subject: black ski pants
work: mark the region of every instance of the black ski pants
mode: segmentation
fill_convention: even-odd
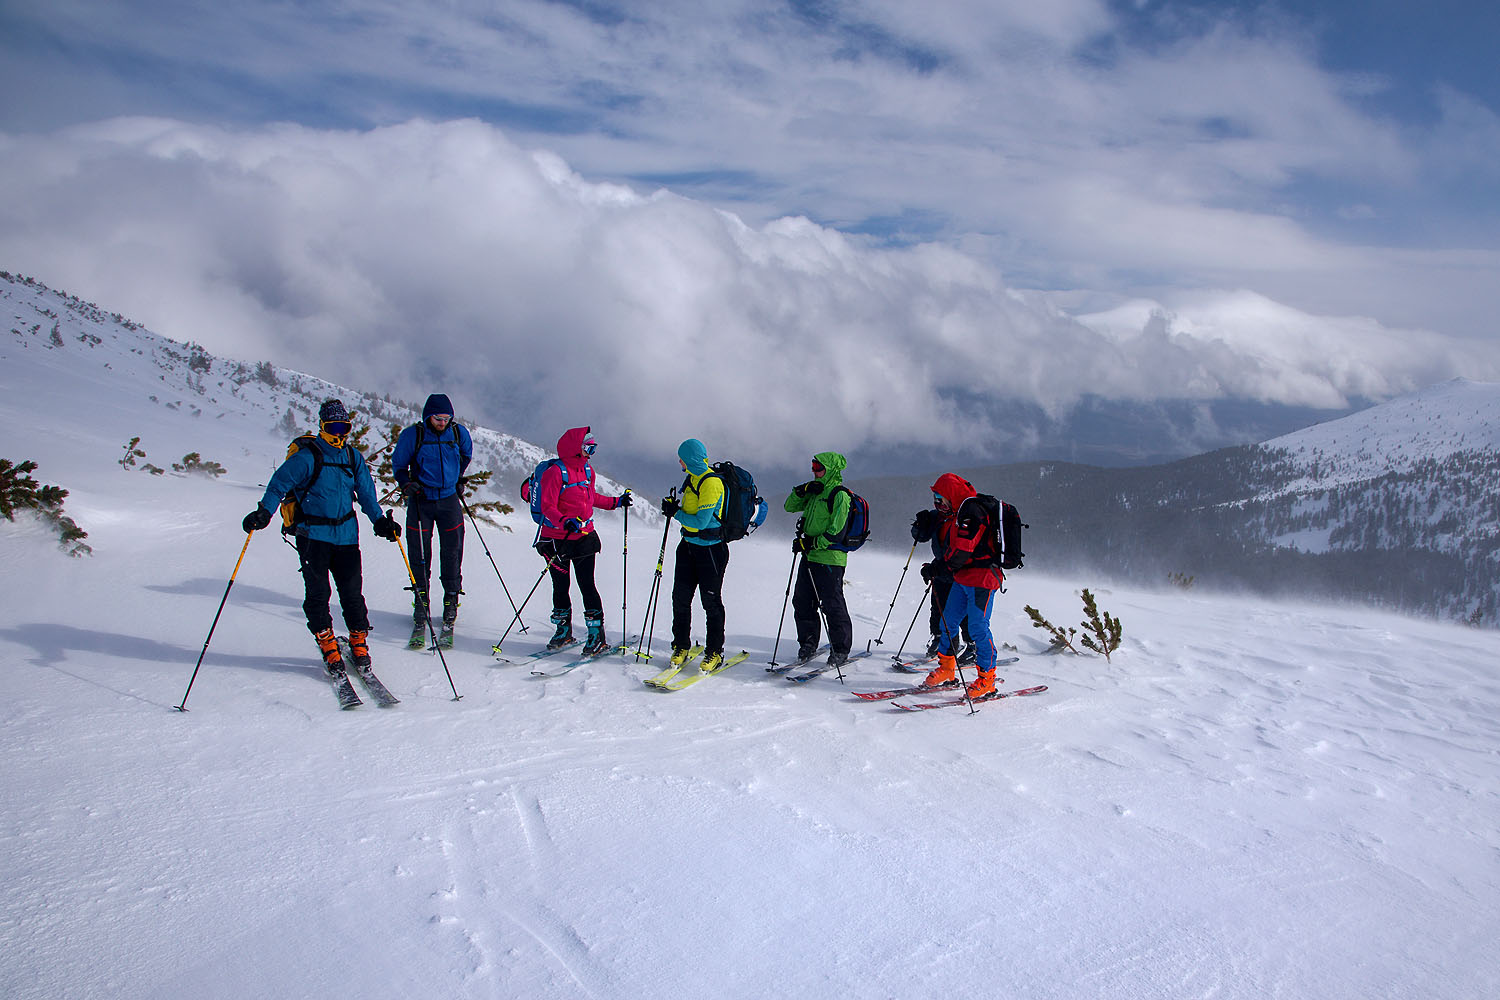
[[[797,576],[793,597],[793,610],[798,640],[799,656],[817,649],[822,634],[819,606],[827,620],[831,652],[847,655],[852,644],[852,625],[843,594],[845,567],[809,562],[804,554]]]
[[[728,543],[722,542],[708,546],[693,544],[684,539],[679,543],[674,564],[672,643],[674,648],[684,649],[691,646],[691,619],[693,594],[697,590],[706,618],[705,654],[722,653],[725,640],[725,609],[722,598],[722,583],[729,559]]]
[[[602,614],[602,600],[595,582],[596,555],[601,551],[602,543],[595,531],[575,539],[541,540],[535,548],[546,559],[553,592],[553,610],[571,611],[569,566],[577,582],[585,611]]]
[[[418,586],[425,594],[429,591],[433,546],[433,534],[437,533],[440,556],[439,575],[444,595],[456,597],[461,592],[461,569],[464,535],[464,514],[458,493],[438,500],[412,499],[407,500],[406,527],[412,573]]]
[[[344,622],[349,631],[367,631],[369,627],[367,607],[362,594],[362,565],[359,545],[336,545],[298,535],[296,542],[305,589],[303,608],[311,632],[316,634],[332,627],[330,573],[337,588]]]

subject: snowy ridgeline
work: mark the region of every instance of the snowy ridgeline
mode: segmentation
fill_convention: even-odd
[[[342,399],[354,414],[357,426],[368,424],[363,446],[374,464],[392,429],[417,421],[422,405],[354,389],[267,362],[251,363],[214,357],[199,345],[167,339],[116,313],[21,276],[0,271],[0,317],[7,325],[6,381],[27,382],[39,379],[60,389],[76,384],[84,400],[138,393],[154,407],[213,423],[245,423],[285,441],[316,428],[318,406],[331,395]],[[476,452],[471,470],[495,472],[484,498],[517,503],[516,485],[553,451],[474,424],[459,413],[457,418],[470,428]],[[118,436],[122,446],[131,436],[142,436],[140,447],[149,453],[136,464],[166,470],[179,454],[158,450],[160,442],[141,432],[144,420],[106,428]],[[265,476],[270,469],[237,468],[231,460],[215,454],[214,439],[220,432],[207,425],[190,448],[225,466],[232,476]],[[601,475],[600,490],[618,493],[620,485]]]

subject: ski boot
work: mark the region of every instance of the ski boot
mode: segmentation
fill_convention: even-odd
[[[354,665],[361,670],[371,667],[372,663],[367,640],[368,630],[350,630],[348,638]]]
[[[604,633],[604,616],[602,611],[585,611],[585,621],[587,628],[587,636],[582,651],[582,656],[595,656],[607,652],[609,647]]]
[[[715,672],[722,668],[724,661],[722,650],[711,652],[706,651],[700,664],[700,672],[706,674],[710,674]]]
[[[979,671],[977,678],[966,687],[966,697],[971,700],[976,700],[995,692],[996,673],[994,669],[986,671]]]
[[[556,627],[556,631],[545,647],[551,651],[567,645],[573,641],[573,636],[571,630],[571,609],[555,609],[551,613],[550,619]]]
[[[930,671],[919,686],[926,688],[939,687],[955,680],[956,676],[956,660],[952,655],[939,653],[937,657],[939,666]]]
[[[674,646],[671,653],[670,660],[671,665],[680,668],[687,662],[691,654],[691,648]]]
[[[341,652],[333,629],[330,627],[314,634],[324,665],[325,670],[329,677],[337,678],[346,674]]]
[[[443,601],[442,622],[444,626],[451,629],[456,623],[457,610],[459,605],[458,598],[458,593],[452,594],[445,594]]]

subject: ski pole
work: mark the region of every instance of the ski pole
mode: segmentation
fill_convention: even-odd
[[[630,506],[626,505],[623,510],[622,555],[622,606],[621,625],[622,631],[628,627],[628,531]],[[628,651],[628,645],[622,645],[619,650],[621,653]],[[623,635],[622,642],[628,641],[628,635]]]
[[[248,548],[249,543],[254,532],[247,532],[245,542],[234,569],[230,577],[220,604],[217,610],[196,665],[182,700],[175,708],[182,713],[187,711],[185,705],[199,671],[213,634],[226,603],[241,564]]]
[[[775,644],[773,648],[773,655],[768,664],[773,667],[778,666],[776,655],[778,650],[791,590],[793,578],[795,574],[798,553],[794,552],[792,558],[780,621],[778,627],[778,631]]]
[[[550,566],[549,562],[544,568],[514,616],[512,620],[501,637],[492,647],[494,653],[498,656],[502,651],[502,646],[512,627],[519,621],[522,612],[546,575]],[[523,623],[523,632],[525,628]]]
[[[407,569],[415,593],[419,595],[423,605],[423,611],[432,641],[432,647],[437,653],[453,692],[453,701],[460,701],[462,696],[458,694],[441,648],[438,643],[435,627],[433,623],[429,604],[425,592],[418,590],[413,570],[405,548],[398,537],[394,540],[397,545]]]
[[[902,642],[896,653],[892,655],[893,661],[900,662],[901,655],[914,627],[915,623],[921,612],[927,605],[928,597],[932,588],[931,582],[929,581]]]
[[[637,660],[650,659],[657,605],[659,604],[660,590],[663,577],[665,554],[669,535],[674,518],[667,516],[652,586],[651,596],[648,601],[648,609],[643,622],[641,637],[638,643],[635,654]],[[676,500],[676,486],[667,494],[670,499]],[[644,643],[644,655],[641,651]]]
[[[504,591],[508,601],[519,618],[519,612],[488,547],[479,528],[478,522],[460,490],[458,494],[462,506],[473,525],[476,534],[487,557],[495,571]],[[525,633],[529,629],[521,621],[521,632]]]
[[[873,642],[877,645],[883,645],[883,634],[889,620],[903,583],[916,549],[917,543],[915,540],[909,554],[888,610],[887,615],[879,634]]]

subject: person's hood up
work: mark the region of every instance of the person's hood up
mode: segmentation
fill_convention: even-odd
[[[697,439],[687,439],[679,446],[678,455],[691,475],[698,476],[707,472],[709,468],[708,455],[705,445]]]
[[[583,446],[590,433],[590,426],[568,429],[557,441],[557,453],[560,458],[566,461],[584,458],[583,451]]]
[[[840,453],[829,451],[815,454],[813,458],[824,468],[824,472],[820,479],[827,487],[839,486],[842,482],[841,474],[847,466],[847,459]]]
[[[450,417],[454,416],[454,409],[448,396],[444,394],[433,394],[428,397],[423,410],[423,416],[424,420],[436,414],[446,415]]]
[[[934,493],[941,495],[948,501],[951,510],[957,511],[964,500],[977,496],[977,490],[965,479],[953,473],[946,473],[938,477],[931,488]]]

